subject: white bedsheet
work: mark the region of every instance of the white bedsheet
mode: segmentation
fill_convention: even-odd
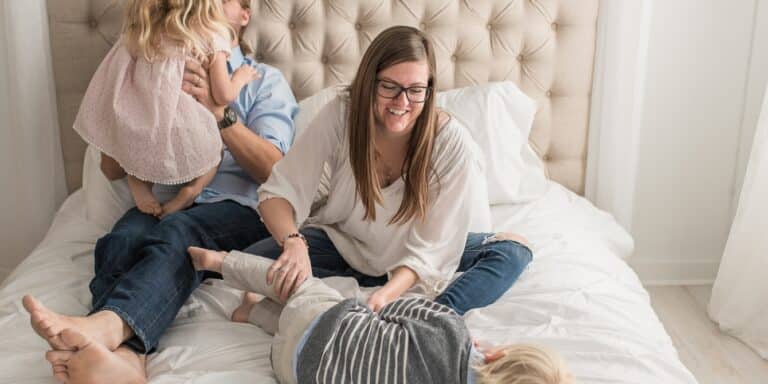
[[[551,182],[545,197],[524,205],[492,208],[496,230],[510,230],[524,234],[531,240],[535,255],[533,261],[515,285],[494,305],[468,313],[466,319],[474,337],[485,343],[526,342],[551,346],[563,355],[579,383],[665,383],[696,383],[695,379],[679,360],[669,337],[650,306],[649,298],[635,274],[624,261],[632,251],[632,240],[610,216],[596,209],[588,201]],[[78,191],[66,200],[43,242],[8,278],[0,289],[0,383],[55,383],[43,355],[48,345],[35,335],[28,324],[29,318],[21,305],[21,297],[29,292],[55,310],[74,315],[86,314],[90,301],[88,284],[92,274],[94,245],[104,230],[85,220],[83,193]],[[159,351],[148,360],[148,370],[152,383],[274,383],[269,361],[269,336],[258,327],[228,322],[227,317],[239,300],[239,294],[214,281],[197,290],[160,341]]]

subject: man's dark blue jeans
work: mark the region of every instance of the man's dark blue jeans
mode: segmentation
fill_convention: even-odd
[[[156,346],[160,337],[194,290],[207,275],[193,269],[187,250],[190,245],[217,250],[240,250],[270,235],[254,209],[229,201],[201,204],[168,216],[161,220],[132,208],[115,225],[112,231],[97,241],[95,252],[95,276],[89,285],[92,295],[92,313],[105,310],[112,311],[121,317],[136,335],[125,343],[139,353],[150,353]]]
[[[491,304],[504,294],[518,278],[532,259],[531,250],[518,242],[506,239],[491,233],[469,233],[457,271],[464,273],[457,278],[440,294],[434,300],[451,308],[461,315],[473,308],[483,307]],[[346,276],[355,278],[361,286],[367,287],[384,285],[387,281],[387,276],[368,276],[354,269],[346,262],[323,230],[315,228],[305,228],[300,231],[305,237],[308,244],[313,276],[321,278],[333,276]],[[282,252],[281,247],[270,237],[246,248],[244,252],[277,260]]]

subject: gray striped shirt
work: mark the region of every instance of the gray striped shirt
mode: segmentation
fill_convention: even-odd
[[[422,383],[464,383],[467,378],[467,363],[471,347],[470,335],[461,317],[448,308],[433,301],[419,298],[408,298],[394,301],[383,308],[378,314],[373,312],[363,303],[355,299],[348,299],[335,306],[323,314],[313,329],[298,357],[297,379],[299,383],[366,383],[389,384]]]

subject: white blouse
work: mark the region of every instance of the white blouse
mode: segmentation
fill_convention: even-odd
[[[404,183],[402,177],[382,190],[382,205],[376,204],[376,221],[363,220],[365,210],[356,191],[356,185],[349,159],[349,146],[346,117],[348,105],[343,96],[338,96],[322,109],[284,157],[274,166],[270,178],[259,188],[259,202],[278,197],[286,199],[294,208],[297,228],[303,222],[305,226],[323,229],[347,263],[358,271],[371,276],[382,276],[401,266],[408,266],[419,276],[422,293],[433,296],[441,292],[453,276],[458,266],[470,227],[480,225],[486,229],[491,223],[472,223],[475,209],[486,209],[478,202],[487,201],[483,184],[481,157],[474,142],[466,129],[453,118],[437,133],[433,155],[433,168],[439,176],[439,187],[434,175],[430,177],[430,199],[424,221],[414,218],[403,224],[388,224],[400,206],[404,191]],[[327,201],[310,215],[310,211],[326,162],[331,172]]]

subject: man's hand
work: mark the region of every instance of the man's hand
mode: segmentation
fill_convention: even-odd
[[[182,87],[182,90],[192,96],[214,114],[217,121],[223,119],[225,105],[218,105],[215,101],[211,94],[209,78],[206,69],[200,64],[192,60],[187,60],[185,64]]]

